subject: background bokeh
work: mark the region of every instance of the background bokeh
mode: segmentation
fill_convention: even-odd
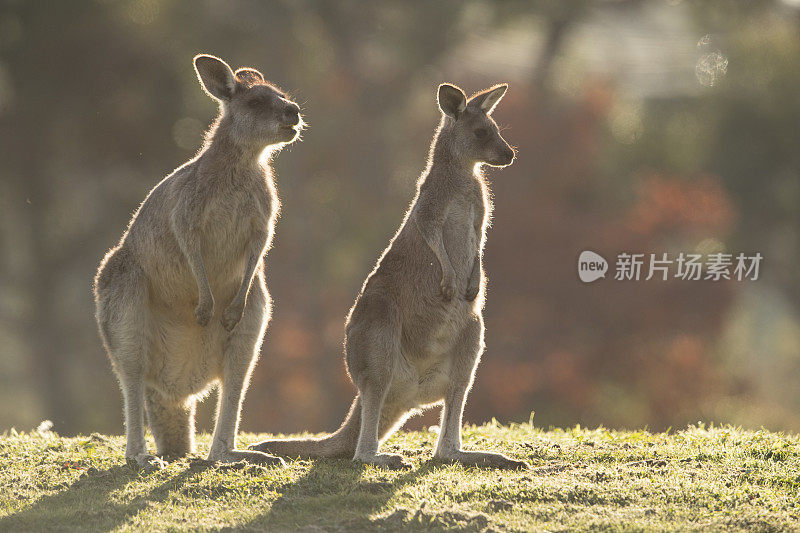
[[[274,162],[283,209],[266,269],[275,312],[245,404],[244,430],[280,432],[333,430],[339,423],[354,393],[342,366],[343,320],[363,280],[404,216],[439,116],[434,90],[441,81],[455,82],[471,93],[502,80],[511,88],[494,115],[520,154],[511,168],[488,171],[496,207],[485,256],[489,285],[486,310],[487,348],[467,407],[466,420],[526,421],[535,410],[535,424],[667,428],[701,420],[800,431],[800,83],[800,1],[651,1],[437,2],[191,1],[141,0],[53,2],[1,1],[0,6],[0,429],[33,427],[49,418],[60,433],[123,432],[120,394],[96,332],[90,288],[98,260],[119,238],[131,214],[154,183],[195,153],[217,107],[199,88],[190,59],[199,51],[217,54],[233,65],[257,67],[300,102],[310,125],[303,141],[283,151]],[[760,252],[764,259],[758,281],[578,281],[575,259],[586,248],[612,259],[620,252]],[[214,397],[201,408],[198,427],[210,429]],[[436,424],[436,412],[410,422],[411,426]]]

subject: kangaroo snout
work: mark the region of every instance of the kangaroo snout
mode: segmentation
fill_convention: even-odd
[[[507,147],[502,157],[503,159],[503,163],[504,165],[508,165],[512,163],[515,157],[515,153],[513,149],[509,147]]]
[[[504,149],[500,150],[499,154],[494,158],[486,162],[492,166],[502,167],[510,165],[513,161],[515,157],[515,153],[513,149],[507,146]]]
[[[286,125],[293,126],[299,124],[300,120],[300,111],[298,105],[291,103],[285,107],[284,112],[284,121]]]

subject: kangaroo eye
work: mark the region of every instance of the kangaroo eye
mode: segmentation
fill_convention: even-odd
[[[480,139],[485,138],[488,134],[488,133],[487,129],[483,128],[479,128],[473,131],[476,138]]]

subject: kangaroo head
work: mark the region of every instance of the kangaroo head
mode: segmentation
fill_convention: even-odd
[[[234,72],[224,61],[214,56],[201,54],[194,57],[194,65],[202,87],[213,98],[220,102],[223,119],[228,118],[232,136],[238,143],[250,145],[271,145],[291,142],[295,140],[303,124],[299,111],[299,106],[288,98],[281,90],[267,82],[259,71],[249,68],[241,68]]]
[[[490,115],[509,87],[505,84],[497,85],[475,94],[468,100],[462,90],[454,85],[442,84],[438,90],[438,104],[444,116],[442,131],[448,131],[447,142],[451,143],[453,152],[468,163],[483,163],[500,167],[510,165],[514,158],[514,151],[502,137],[496,123]]]

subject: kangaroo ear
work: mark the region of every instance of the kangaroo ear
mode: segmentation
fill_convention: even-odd
[[[508,88],[508,84],[501,84],[492,87],[475,95],[470,101],[470,105],[474,105],[478,107],[487,114],[491,114],[496,106],[505,94]]]
[[[438,104],[441,111],[450,118],[457,119],[466,108],[466,97],[463,91],[459,88],[453,85],[444,83],[440,85],[438,89]]]
[[[209,95],[219,100],[226,101],[232,97],[236,86],[236,80],[233,72],[229,66],[222,60],[214,56],[203,54],[199,54],[194,59],[194,65],[201,84]]]
[[[235,74],[236,79],[242,82],[247,83],[251,85],[257,83],[262,83],[266,81],[262,73],[255,69],[244,67],[237,70]]]

